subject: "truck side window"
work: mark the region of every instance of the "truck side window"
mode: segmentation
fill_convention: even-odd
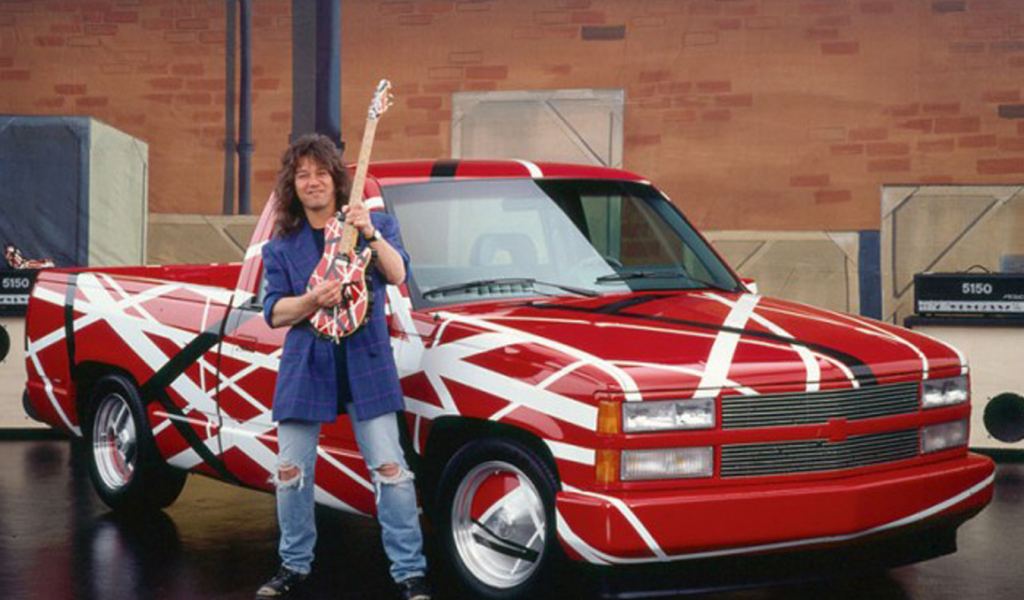
[[[592,196],[584,197],[582,203],[590,240],[594,247],[604,256],[621,260],[620,235],[622,216],[622,197],[618,195],[607,195],[605,196]]]
[[[257,287],[257,294],[246,306],[262,309],[266,293],[267,283],[264,274],[261,269],[260,278]]]

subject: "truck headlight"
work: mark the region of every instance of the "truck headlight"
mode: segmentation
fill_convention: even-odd
[[[621,457],[621,480],[626,481],[705,477],[710,477],[713,472],[713,452],[711,447],[689,447],[685,448],[677,448],[641,450],[623,450]]]
[[[707,429],[715,427],[715,405],[714,398],[698,398],[696,399],[657,401],[629,402],[622,403],[623,417],[623,429],[625,433],[651,431],[699,429]]]
[[[959,377],[922,381],[922,406],[927,409],[948,406],[963,403],[969,399],[967,376],[957,376]]]
[[[968,420],[961,420],[922,427],[921,432],[921,453],[928,453],[966,445],[968,437]]]

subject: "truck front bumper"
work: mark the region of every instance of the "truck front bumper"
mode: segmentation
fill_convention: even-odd
[[[854,545],[867,539],[943,522],[958,524],[991,501],[995,468],[990,458],[968,453],[964,457],[935,463],[822,481],[742,486],[731,480],[727,488],[606,494],[571,488],[557,494],[557,532],[563,548],[571,558],[599,565],[655,563],[806,550],[813,547]]]

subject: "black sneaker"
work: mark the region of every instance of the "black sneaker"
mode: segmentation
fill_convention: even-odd
[[[431,600],[431,592],[430,587],[425,577],[412,577],[398,583],[402,596],[403,600]]]
[[[273,578],[262,585],[256,593],[256,599],[269,598],[282,598],[287,596],[297,588],[308,576],[289,569],[283,566],[281,566]]]

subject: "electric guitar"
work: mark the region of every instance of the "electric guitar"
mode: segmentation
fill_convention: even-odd
[[[360,253],[355,250],[360,233],[353,225],[345,223],[344,214],[339,211],[329,219],[325,227],[325,251],[309,279],[307,290],[324,281],[341,281],[341,302],[336,306],[327,308],[321,307],[309,318],[315,333],[336,343],[355,332],[365,321],[371,310],[372,294],[366,272],[372,263],[373,251],[367,246]],[[370,104],[355,174],[349,195],[348,205],[361,205],[368,165],[378,120],[392,104],[391,83],[383,78],[379,83]]]

